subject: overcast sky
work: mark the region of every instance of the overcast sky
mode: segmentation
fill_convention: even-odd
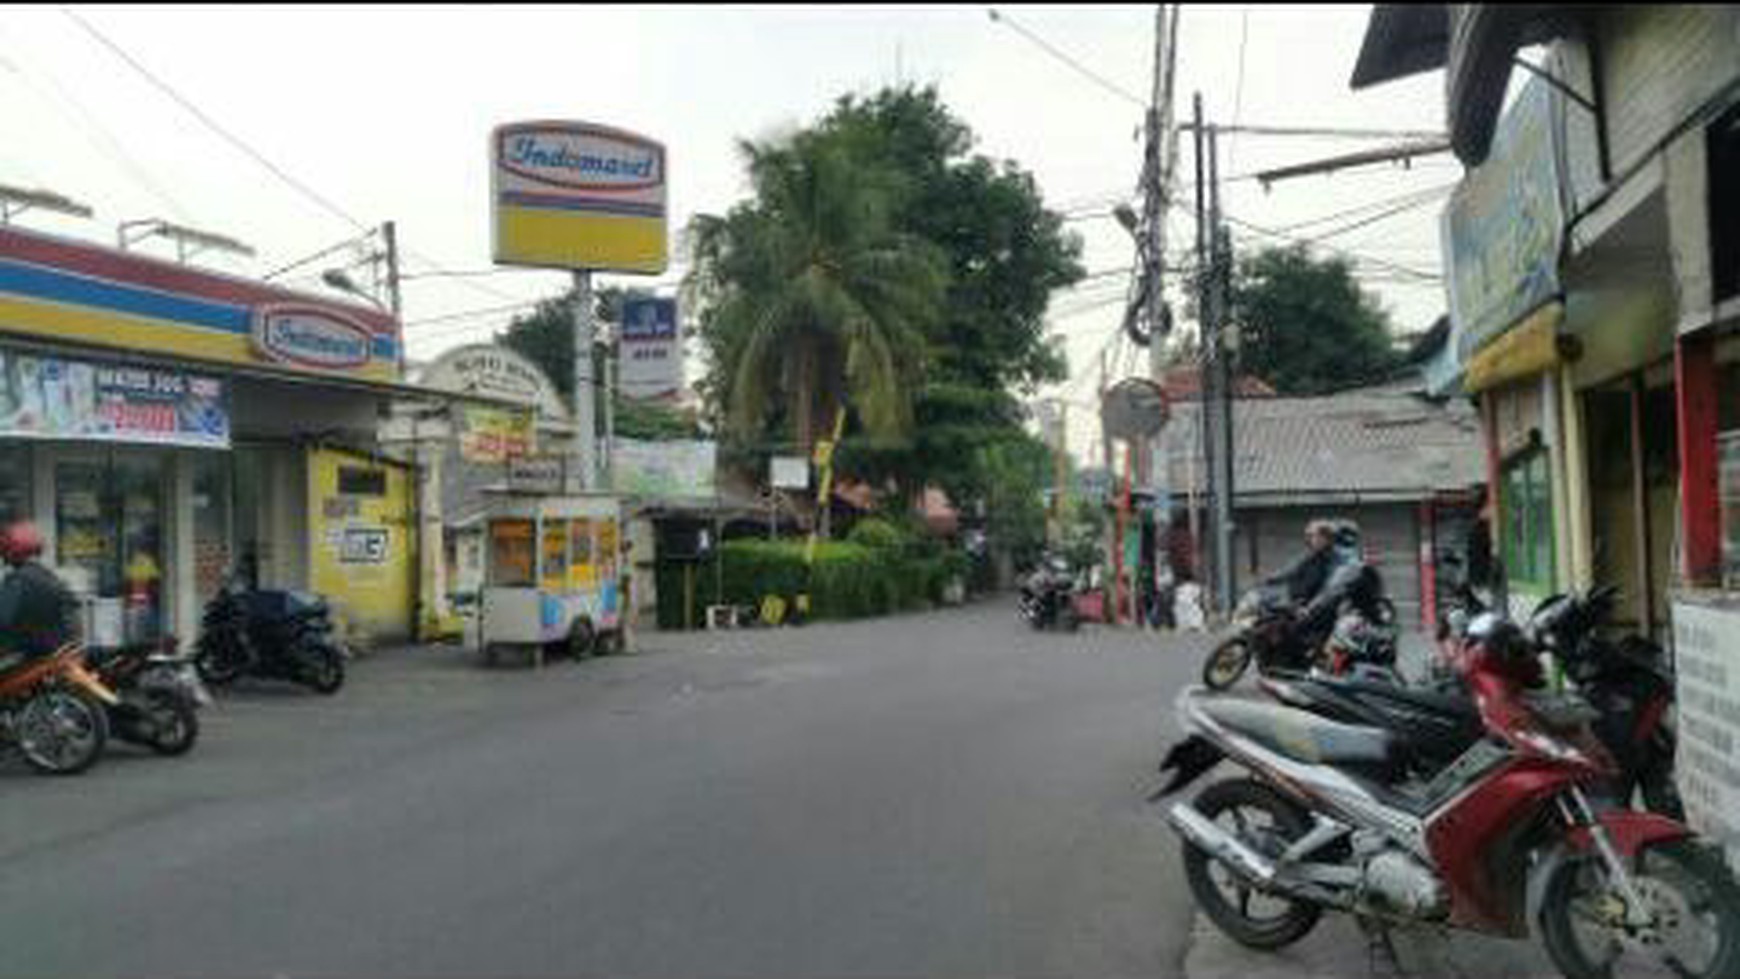
[[[721,211],[746,192],[735,139],[771,135],[815,120],[837,96],[900,81],[937,84],[946,102],[978,134],[978,151],[1030,168],[1051,205],[1076,216],[1090,273],[1129,267],[1130,239],[1104,215],[1113,201],[1132,197],[1140,160],[1140,107],[1064,64],[980,7],[242,7],[80,6],[72,9],[221,126],[362,224],[397,219],[406,249],[405,320],[412,357],[490,336],[511,313],[460,315],[553,294],[564,286],[560,273],[515,271],[476,277],[433,277],[434,265],[462,273],[489,269],[487,134],[497,123],[528,118],[577,118],[639,131],[667,143],[673,228],[694,213]],[[161,216],[237,237],[257,248],[257,260],[199,259],[227,271],[260,275],[355,234],[351,225],[287,186],[163,94],[56,7],[7,7],[0,15],[0,183],[51,188],[93,205],[94,221],[30,217],[27,226],[110,242],[122,220]],[[1181,21],[1178,79],[1180,117],[1200,89],[1211,121],[1290,126],[1442,129],[1441,72],[1355,94],[1347,86],[1369,7],[1186,7]],[[1460,173],[1447,154],[1404,169],[1387,165],[1281,183],[1266,195],[1256,181],[1232,181],[1225,188],[1227,212],[1262,227],[1281,229],[1359,208],[1348,218],[1298,226],[1303,236],[1339,228],[1391,199],[1450,185]],[[1152,85],[1154,7],[1003,7],[1009,17],[1128,93],[1143,97]],[[1113,377],[1141,367],[1134,352],[1114,339],[1125,278],[1109,274],[1053,299],[1053,325],[1071,353],[1072,448],[1083,455],[1095,438],[1089,416],[1102,348],[1114,355]],[[1437,271],[1439,199],[1332,238],[1335,245],[1394,266]],[[1245,136],[1222,144],[1222,173],[1230,176],[1373,145],[1369,142]],[[1368,282],[1406,333],[1424,328],[1444,309],[1443,287],[1370,265]],[[1189,214],[1175,215],[1172,248],[1189,245]]]

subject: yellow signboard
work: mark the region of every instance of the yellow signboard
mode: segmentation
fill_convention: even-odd
[[[535,451],[535,430],[531,412],[479,407],[467,407],[461,412],[460,453],[465,460],[477,463],[501,463],[509,460],[529,458]]]
[[[666,157],[664,145],[633,133],[576,121],[542,121],[500,125],[491,137],[494,254],[497,264],[654,274],[667,268]]]

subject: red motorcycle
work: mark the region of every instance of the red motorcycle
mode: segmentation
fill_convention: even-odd
[[[1179,699],[1181,719],[1190,736],[1172,749],[1161,768],[1174,776],[1158,795],[1173,793],[1225,759],[1245,769],[1245,776],[1212,784],[1192,801],[1172,804],[1167,820],[1183,838],[1187,881],[1203,912],[1232,939],[1258,949],[1278,949],[1308,934],[1326,908],[1349,912],[1368,922],[1431,922],[1521,939],[1536,931],[1561,973],[1573,979],[1610,979],[1621,966],[1665,967],[1672,974],[1723,979],[1740,975],[1740,890],[1719,857],[1676,820],[1603,802],[1598,789],[1614,775],[1614,761],[1588,727],[1593,713],[1584,700],[1534,694],[1539,668],[1533,645],[1515,624],[1486,612],[1458,630],[1454,659],[1474,698],[1486,734],[1425,783],[1409,776],[1404,747],[1393,731],[1343,723],[1287,706],[1187,689]]]

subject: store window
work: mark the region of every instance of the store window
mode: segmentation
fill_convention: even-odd
[[[33,518],[31,451],[28,445],[10,444],[0,446],[0,526],[5,526],[22,519]]]
[[[350,466],[340,466],[337,472],[337,492],[343,495],[381,497],[386,495],[387,479],[385,470]]]
[[[496,587],[531,587],[535,581],[534,523],[529,520],[503,520],[490,523],[490,584]]]
[[[198,600],[203,604],[215,597],[230,571],[233,558],[231,546],[231,466],[228,454],[202,453],[193,458],[193,493],[192,504],[195,559],[195,587]]]
[[[543,525],[542,540],[540,587],[548,591],[562,591],[567,577],[569,564],[568,553],[568,522],[563,520],[546,520]]]
[[[163,458],[112,457],[102,460],[60,462],[55,468],[57,561],[75,588],[94,602],[90,641],[95,647],[156,642],[165,629],[167,548],[165,511],[166,466]]]
[[[568,572],[568,589],[576,591],[582,591],[593,587],[596,581],[594,529],[593,521],[586,519],[574,519],[570,525],[570,536],[572,551],[571,563]]]
[[[1503,558],[1508,579],[1550,590],[1555,578],[1555,552],[1551,488],[1548,452],[1537,448],[1524,454],[1506,466],[1501,476]]]

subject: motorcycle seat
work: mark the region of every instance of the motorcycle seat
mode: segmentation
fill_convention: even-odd
[[[1404,764],[1404,752],[1400,740],[1391,732],[1380,728],[1347,724],[1326,719],[1307,711],[1281,705],[1242,699],[1223,698],[1199,703],[1207,716],[1228,730],[1247,737],[1267,749],[1301,762],[1351,768],[1381,778],[1393,776]]]
[[[1451,719],[1478,720],[1478,711],[1471,697],[1367,680],[1340,680],[1324,677],[1320,682],[1341,687],[1356,697],[1377,701],[1391,701],[1426,713],[1439,715]]]

